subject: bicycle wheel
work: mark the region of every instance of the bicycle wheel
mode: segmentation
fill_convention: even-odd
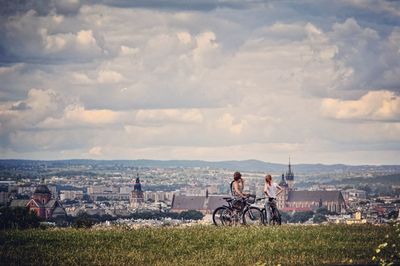
[[[264,208],[262,211],[263,213],[263,224],[266,226],[274,225],[275,223],[275,213],[270,209],[268,210]],[[267,211],[271,212],[270,213],[269,216],[270,214],[270,218],[268,221],[268,216]]]
[[[262,209],[261,209],[263,221],[263,223],[262,221],[263,225],[267,225],[267,218],[266,209],[264,208]]]
[[[214,225],[219,226],[228,226],[232,225],[234,221],[233,216],[233,212],[230,208],[226,207],[222,206],[224,207],[219,207],[213,211],[213,221]]]
[[[256,207],[250,207],[244,212],[243,217],[243,224],[246,225],[262,225],[264,221],[263,216],[263,215],[260,209]]]
[[[276,209],[274,214],[273,221],[273,225],[281,225],[281,217],[280,212]]]

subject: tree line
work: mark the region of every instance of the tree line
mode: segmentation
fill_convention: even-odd
[[[183,220],[201,220],[204,216],[201,212],[194,210],[187,211],[184,211],[180,213],[166,212],[159,212],[153,211],[133,213],[127,216],[95,215],[90,215],[86,213],[81,213],[77,216],[70,216],[60,217],[52,219],[46,221],[54,223],[58,226],[65,227],[70,226],[80,228],[89,228],[95,224],[107,221],[114,221],[120,218],[133,219],[153,220],[151,219],[159,220],[167,218]],[[8,207],[2,207],[0,210],[0,230],[13,229],[21,229],[38,228],[44,220],[39,217],[33,212],[23,207],[12,208]]]

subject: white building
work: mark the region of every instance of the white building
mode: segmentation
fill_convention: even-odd
[[[342,190],[342,194],[346,203],[350,203],[357,202],[361,201],[366,200],[366,191],[362,190],[354,189],[348,189],[343,191]]]
[[[60,193],[60,199],[61,201],[66,200],[83,199],[83,191],[77,190],[61,190]]]

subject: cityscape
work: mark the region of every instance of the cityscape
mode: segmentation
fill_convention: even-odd
[[[139,213],[177,213],[194,210],[204,214],[201,223],[210,224],[213,210],[225,203],[223,198],[231,196],[230,187],[233,171],[229,169],[213,169],[208,166],[198,167],[133,167],[134,161],[118,162],[107,161],[90,163],[85,161],[21,161],[20,163],[5,161],[1,162],[0,200],[3,206],[37,208],[37,203],[33,206],[31,200],[42,193],[52,195],[44,200],[48,204],[44,204],[47,214],[37,211],[38,215],[55,225],[54,221],[64,225],[68,225],[66,217],[78,217],[84,215],[103,218],[98,223],[109,224],[119,219],[124,219],[131,224],[152,224],[161,218],[151,219],[147,222],[130,217]],[[399,219],[400,195],[400,180],[395,172],[398,167],[394,166],[380,167],[379,171],[370,165],[370,171],[364,170],[361,176],[358,172],[314,173],[296,173],[296,166],[289,164],[283,167],[282,173],[272,173],[275,182],[285,189],[278,201],[278,208],[287,215],[285,223],[303,223],[307,224],[324,223],[361,223],[380,224]],[[261,198],[263,194],[265,172],[243,171],[247,191]],[[289,220],[296,213],[310,215],[297,220]],[[20,174],[27,169],[32,173],[39,173],[36,177]],[[317,211],[322,208],[326,209],[322,217]],[[386,184],[384,190],[379,182],[379,178]],[[255,203],[262,208],[265,200]],[[183,219],[175,223],[191,223]],[[212,204],[205,204],[209,197]],[[391,178],[392,182],[387,182],[385,178]],[[155,224],[162,224],[166,221],[159,221]],[[17,178],[7,177],[6,173]],[[200,222],[193,219],[192,223]],[[360,177],[365,181],[359,182]]]

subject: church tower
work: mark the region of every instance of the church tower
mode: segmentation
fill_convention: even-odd
[[[294,183],[294,174],[291,167],[290,157],[289,156],[288,172],[286,174],[286,181],[288,185],[288,187],[291,191],[293,189]]]
[[[134,186],[134,190],[131,192],[130,205],[133,208],[137,208],[141,206],[144,202],[144,194],[142,190],[140,181],[139,176],[139,174],[137,174],[137,177]]]
[[[282,188],[282,192],[277,196],[277,205],[278,209],[282,209],[286,207],[286,205],[288,198],[289,192],[289,188],[288,184],[285,179],[285,175],[283,174],[282,173],[281,181],[278,185]]]

